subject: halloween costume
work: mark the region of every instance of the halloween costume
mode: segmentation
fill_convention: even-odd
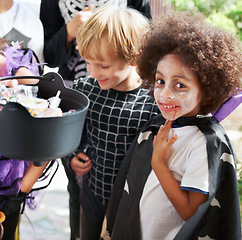
[[[237,240],[241,239],[240,213],[236,173],[236,163],[233,148],[224,130],[214,117],[191,117],[189,118],[180,118],[174,121],[172,127],[195,126],[201,131],[205,138],[206,142],[209,176],[209,197],[207,201],[199,207],[196,213],[189,219],[183,225],[174,238],[177,240],[193,240],[208,237],[212,239],[233,239]],[[107,233],[111,234],[112,240],[123,239],[130,240],[128,239],[137,240],[142,239],[140,219],[140,202],[147,179],[151,171],[151,162],[153,147],[153,138],[157,133],[161,125],[165,123],[165,119],[161,115],[153,119],[142,129],[129,149],[120,169],[114,185],[112,194],[107,211]]]
[[[100,88],[97,80],[90,77],[78,79],[74,83],[74,88],[83,93],[90,99],[90,105],[87,114],[81,142],[78,152],[83,152],[92,159],[92,168],[87,174],[83,176],[83,184],[81,188],[80,200],[84,217],[82,221],[89,221],[92,212],[92,223],[88,223],[87,226],[93,226],[85,228],[93,234],[95,233],[99,236],[107,204],[109,200],[114,182],[120,166],[127,150],[138,132],[145,124],[149,120],[160,113],[159,109],[152,98],[147,94],[148,90],[138,87],[130,91],[118,91],[113,89],[105,90]],[[74,157],[71,154],[69,161]],[[94,223],[98,222],[96,227]],[[95,238],[86,238],[89,239],[97,239]],[[73,192],[74,196],[77,193]]]
[[[113,184],[119,168],[126,152],[132,141],[136,135],[138,130],[150,119],[159,114],[159,110],[151,97],[146,94],[148,91],[140,87],[130,91],[118,91],[113,89],[107,90],[101,89],[96,79],[89,77],[88,78],[76,80],[74,87],[79,91],[83,92],[90,100],[90,104],[86,119],[84,133],[86,137],[82,137],[80,148],[87,148],[86,153],[93,161],[93,165],[91,170],[84,178],[91,190],[103,205],[108,202]]]
[[[240,90],[237,94],[227,99],[224,104],[220,105],[222,106],[216,110],[213,114],[214,117],[220,122],[224,119],[238,107],[242,102],[242,93]]]

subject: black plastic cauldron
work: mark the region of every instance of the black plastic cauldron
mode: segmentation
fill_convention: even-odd
[[[37,165],[41,162],[66,156],[74,151],[79,145],[82,134],[85,118],[89,105],[89,99],[82,93],[72,89],[68,88],[64,85],[62,77],[57,73],[52,72],[40,77],[34,77],[40,79],[38,84],[39,88],[39,97],[45,99],[55,96],[58,90],[61,90],[60,98],[62,99],[60,106],[63,112],[67,112],[70,110],[75,109],[76,111],[61,117],[37,118],[31,116],[25,107],[17,103],[6,103],[0,112],[0,154],[6,157],[16,159],[32,161]],[[11,78],[3,78],[0,80],[6,80]],[[16,79],[19,77],[13,77],[10,79]],[[27,78],[33,78],[31,75]],[[26,76],[21,77],[26,79]]]

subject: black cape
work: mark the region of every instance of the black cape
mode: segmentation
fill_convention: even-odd
[[[177,240],[213,239],[220,240],[241,240],[240,208],[236,174],[236,158],[230,141],[224,130],[214,117],[192,117],[188,118],[182,118],[178,119],[173,122],[173,127],[177,127],[191,125],[196,125],[204,135],[207,142],[207,146],[209,173],[209,199],[199,207],[196,213],[188,220],[184,224],[174,239]],[[137,240],[141,239],[141,231],[139,217],[139,204],[145,184],[151,170],[151,162],[153,137],[157,134],[160,125],[164,124],[165,119],[159,116],[149,121],[140,132],[152,131],[148,138],[139,143],[139,134],[133,142],[128,151],[125,157],[114,185],[106,216],[107,224],[107,232],[112,240]],[[124,189],[126,179],[129,187],[129,195]]]

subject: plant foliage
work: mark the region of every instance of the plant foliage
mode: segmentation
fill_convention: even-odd
[[[210,22],[217,26],[224,28],[225,30],[238,35],[238,36],[242,42],[242,0],[205,0],[207,1],[201,0],[167,0],[167,4],[171,2],[175,10],[183,11],[186,10],[190,10],[196,12],[200,12],[204,14]]]

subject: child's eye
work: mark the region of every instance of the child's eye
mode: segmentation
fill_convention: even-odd
[[[176,87],[181,88],[186,88],[186,86],[185,85],[181,83],[177,83],[176,86]]]
[[[101,65],[101,68],[106,69],[110,68],[108,67],[110,66],[105,66]]]
[[[165,83],[164,80],[160,79],[156,79],[155,83],[158,85],[161,85]]]

